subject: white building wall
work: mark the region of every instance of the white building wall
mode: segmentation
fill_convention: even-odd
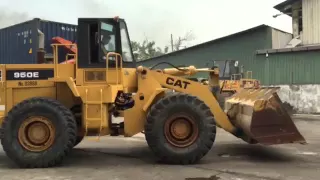
[[[279,96],[282,101],[282,102],[286,102],[293,106],[296,112],[299,113],[316,114],[320,113],[320,85],[313,85],[309,84],[311,85],[282,85],[278,86],[281,87],[278,93]]]
[[[302,3],[302,17],[303,29],[301,39],[302,37],[302,42],[304,45],[313,44],[319,44],[320,42],[320,0],[303,0]]]
[[[277,30],[278,29],[272,29],[272,48],[275,49],[283,48],[289,43],[292,38],[292,34]]]

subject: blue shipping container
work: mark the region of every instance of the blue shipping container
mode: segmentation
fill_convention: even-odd
[[[53,51],[51,46],[52,38],[58,36],[73,42],[77,41],[76,40],[77,25],[75,25],[57,22],[42,20],[37,18],[32,20],[1,29],[0,30],[0,64],[33,64],[37,63],[38,57],[38,53],[39,49],[43,48],[46,54],[46,57],[52,57],[52,53]],[[67,51],[59,47],[59,59],[60,61],[64,60]]]

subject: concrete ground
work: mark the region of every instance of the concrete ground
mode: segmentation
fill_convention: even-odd
[[[208,155],[198,164],[185,166],[160,164],[156,163],[153,155],[149,150],[142,134],[132,138],[112,137],[104,137],[98,143],[91,140],[85,140],[75,148],[70,156],[65,161],[64,165],[60,167],[44,169],[18,169],[6,156],[2,150],[0,152],[0,180],[19,180],[23,179],[30,180],[77,180],[81,179],[92,180],[124,180],[128,179],[147,180],[185,180],[183,179],[231,180],[318,180],[320,175],[320,116],[311,116],[299,115],[294,118],[296,125],[307,140],[309,144],[305,145],[285,145],[268,147],[257,145],[247,145],[240,140],[221,130],[219,130],[214,146]]]

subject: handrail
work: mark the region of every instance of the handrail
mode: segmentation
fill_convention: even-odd
[[[70,57],[74,56],[72,57],[75,58],[76,54],[72,54],[68,53],[67,55],[66,53],[66,60],[65,58],[66,62],[69,58]]]
[[[100,129],[98,139],[99,141],[101,134],[101,132],[103,128],[103,89],[100,89]]]
[[[116,85],[120,84],[119,83],[118,70],[118,57],[120,57],[120,70],[122,70],[122,65],[123,67],[122,60],[122,56],[118,53],[112,52],[108,52],[106,55],[106,82],[108,82],[108,74],[107,76],[109,69],[109,59],[110,55],[115,55],[116,65]]]
[[[57,78],[59,77],[58,70],[58,65],[59,63],[58,56],[59,58],[58,53],[58,47],[65,46],[73,46],[77,44],[60,44],[54,43],[56,44],[51,44],[51,45],[53,49],[53,61],[55,69],[54,72],[54,77]],[[77,57],[78,51],[77,49],[75,54],[68,54],[66,56],[66,60],[68,56],[69,55],[70,55],[74,56],[75,62],[75,67],[77,67],[78,56]],[[77,75],[77,68],[75,70],[76,75],[75,73],[76,77]]]
[[[231,76],[231,80],[236,80],[236,77],[239,76],[240,76],[240,79],[242,79],[242,74],[232,74]]]
[[[246,73],[247,79],[252,79],[252,73],[254,72],[250,71],[247,71]],[[250,73],[250,77],[249,75]]]

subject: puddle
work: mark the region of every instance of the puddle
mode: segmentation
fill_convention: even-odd
[[[312,156],[317,155],[319,154],[315,152],[314,152],[299,152],[296,154],[305,155],[314,155]]]
[[[226,154],[219,154],[220,157],[227,158],[231,156],[232,155]]]
[[[244,155],[240,156],[241,155],[237,155],[223,154],[218,154],[219,157],[226,158],[241,158],[246,157]]]

